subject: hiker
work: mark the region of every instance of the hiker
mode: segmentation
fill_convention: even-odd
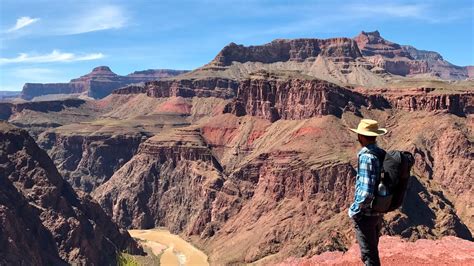
[[[376,137],[386,134],[387,130],[383,128],[379,128],[377,121],[368,119],[362,119],[356,129],[349,129],[357,134],[359,142],[363,148],[358,152],[358,166],[355,187],[355,192],[354,201],[347,212],[353,221],[355,227],[356,237],[360,247],[362,261],[366,265],[380,265],[378,249],[379,236],[383,218],[383,213],[375,212],[371,207],[372,202],[375,197],[376,187],[379,181],[382,165],[382,161],[378,158],[385,156],[385,151],[378,147],[376,143]]]

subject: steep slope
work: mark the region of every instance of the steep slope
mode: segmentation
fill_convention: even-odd
[[[172,70],[148,70],[135,72],[126,76],[121,76],[114,73],[106,66],[100,66],[95,68],[89,73],[76,79],[72,79],[69,83],[52,83],[48,84],[34,83],[26,83],[23,88],[21,96],[23,99],[30,100],[39,96],[53,94],[84,94],[93,98],[102,98],[108,95],[115,89],[125,86],[129,84],[150,81],[177,75],[187,72],[188,71]]]
[[[125,250],[135,253],[140,251],[137,245],[128,233],[120,230],[103,211],[98,204],[88,196],[76,194],[69,184],[63,180],[47,154],[37,146],[33,139],[24,131],[2,122],[0,126],[0,177],[2,184],[1,188],[1,228],[2,232],[0,242],[5,248],[1,248],[2,258],[6,264],[17,263],[30,263],[46,264],[63,262],[85,264],[115,264],[118,252]],[[27,256],[19,249],[23,247],[33,247],[23,252],[29,252],[31,256]],[[36,244],[28,242],[32,240],[34,242],[41,241]],[[18,242],[9,242],[13,240],[18,240]],[[9,241],[8,236],[12,236]]]

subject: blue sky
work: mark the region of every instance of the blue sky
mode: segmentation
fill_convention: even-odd
[[[263,44],[277,38],[289,38],[310,37],[314,38],[353,37],[361,31],[379,30],[383,37],[396,43],[413,45],[419,49],[439,51],[449,62],[459,65],[474,65],[474,1],[434,1],[295,1],[261,0],[233,1],[229,0],[185,1],[133,0],[125,1],[90,1],[0,0],[0,90],[20,90],[25,82],[64,82],[87,73],[95,66],[108,65],[115,73],[123,75],[139,70],[154,68],[193,69],[209,62],[229,42],[247,45]]]

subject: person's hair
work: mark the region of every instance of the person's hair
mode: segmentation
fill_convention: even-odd
[[[364,136],[368,141],[372,142],[376,141],[376,136]]]
[[[375,142],[376,140],[376,136],[368,136],[360,134],[359,135],[367,141],[370,142]]]

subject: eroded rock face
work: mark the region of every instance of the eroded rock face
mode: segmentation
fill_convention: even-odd
[[[66,99],[66,100],[34,102],[16,103],[10,103],[6,102],[0,103],[0,120],[4,120],[8,121],[11,116],[24,110],[28,110],[42,112],[58,112],[66,108],[71,107],[78,107],[86,102],[80,99]]]
[[[55,262],[62,262],[84,264],[115,264],[117,253],[124,250],[134,253],[141,251],[128,233],[119,229],[102,210],[99,205],[88,196],[76,193],[67,182],[63,180],[46,152],[40,149],[26,131],[15,128],[5,123],[0,123],[0,179],[3,184],[0,188],[2,197],[2,202],[0,214],[2,215],[1,231],[5,231],[5,236],[12,236],[21,242],[17,244],[2,239],[0,242],[8,247],[0,251],[9,253],[0,257],[8,264],[20,262],[28,263],[49,264]],[[36,236],[40,237],[32,241],[45,241],[38,243],[40,247],[33,243],[27,243],[31,238]],[[19,247],[32,247],[32,249],[19,253]],[[24,256],[24,252],[32,252],[31,257]],[[18,236],[20,230],[26,230]],[[13,220],[19,224],[12,224]]]
[[[371,89],[357,88],[354,90],[368,97],[368,101],[371,106],[376,106],[381,104],[378,102],[387,103],[392,108],[411,112],[418,111],[425,111],[432,112],[441,111],[458,115],[463,116],[474,113],[474,93],[468,91],[461,93],[442,93],[433,88],[423,88],[391,89]]]
[[[214,97],[233,100],[224,107],[224,113],[230,113],[240,116],[248,115],[261,117],[272,122],[281,119],[287,119],[296,120],[331,114],[340,117],[344,111],[350,111],[360,115],[359,108],[366,107],[380,109],[390,108],[411,111],[443,111],[459,115],[471,114],[474,109],[474,94],[470,92],[448,93],[439,92],[434,88],[414,88],[398,89],[374,88],[368,89],[361,87],[342,87],[326,81],[315,79],[300,79],[294,78],[284,79],[276,75],[274,76],[264,71],[259,75],[239,81],[217,78],[209,78],[201,80],[157,81],[148,83],[144,86],[128,86],[113,93],[121,95],[146,93],[148,96],[157,98],[178,97],[190,98],[195,97]]]
[[[133,86],[129,86],[118,90],[113,93],[118,94],[127,94],[146,93],[148,96],[157,98],[168,97],[184,97],[188,98],[193,97],[212,97],[228,99],[234,97],[239,83],[236,81],[231,79],[211,78],[204,78],[206,79],[187,80],[189,79],[173,80],[159,81],[147,82],[143,87]]]
[[[21,96],[24,99],[29,100],[35,97],[50,94],[63,94],[84,93],[93,98],[102,98],[110,94],[114,90],[132,83],[136,83],[145,82],[178,75],[188,71],[172,70],[148,70],[135,72],[126,76],[120,76],[111,71],[109,67],[105,66],[100,66],[93,69],[90,73],[75,79],[73,79],[68,83],[54,83],[50,84],[30,83],[25,83]]]
[[[35,207],[31,206],[22,194],[13,184],[9,179],[5,178],[2,173],[0,180],[0,241],[0,264],[5,265],[66,265],[66,263],[59,255],[55,242],[47,228],[41,223]]]
[[[88,193],[107,180],[136,153],[139,144],[148,137],[143,134],[125,134],[121,135],[99,134],[95,135],[73,134],[62,134],[51,130],[40,135],[38,141],[41,147],[47,150],[51,158],[55,163],[65,179],[74,187]]]
[[[253,62],[270,63],[290,61],[302,61],[313,58],[313,60],[319,55],[333,58],[342,61],[350,61],[362,56],[355,42],[348,38],[333,38],[329,39],[313,39],[275,40],[270,43],[264,45],[247,47],[231,43],[225,47],[220,52],[209,65],[216,66],[227,66],[234,62],[244,63],[249,61]]]
[[[362,31],[359,35],[354,38],[363,56],[370,62],[376,66],[384,69],[390,73],[403,76],[429,73],[430,74],[446,79],[462,80],[470,77],[469,72],[467,67],[456,66],[448,62],[438,53],[430,51],[419,50],[411,46],[400,45],[389,41],[381,37],[379,31],[369,32]]]
[[[151,228],[161,226],[167,226],[172,232],[191,231],[195,234],[200,232],[210,219],[210,204],[216,196],[216,189],[222,186],[223,180],[219,170],[219,166],[196,129],[177,129],[166,135],[161,134],[151,138],[141,145],[138,154],[123,167],[112,176],[110,180],[93,192],[94,197],[100,200],[101,204],[117,223],[129,228]],[[128,176],[127,180],[123,180],[124,176]]]
[[[317,116],[333,114],[340,117],[345,107],[351,104],[355,107],[359,107],[366,104],[366,99],[361,95],[331,83],[317,80],[293,80],[250,79],[242,81],[237,92],[237,97],[231,104],[227,106],[224,112],[232,113],[238,116],[249,115],[261,117],[273,121],[280,119],[305,119]]]

